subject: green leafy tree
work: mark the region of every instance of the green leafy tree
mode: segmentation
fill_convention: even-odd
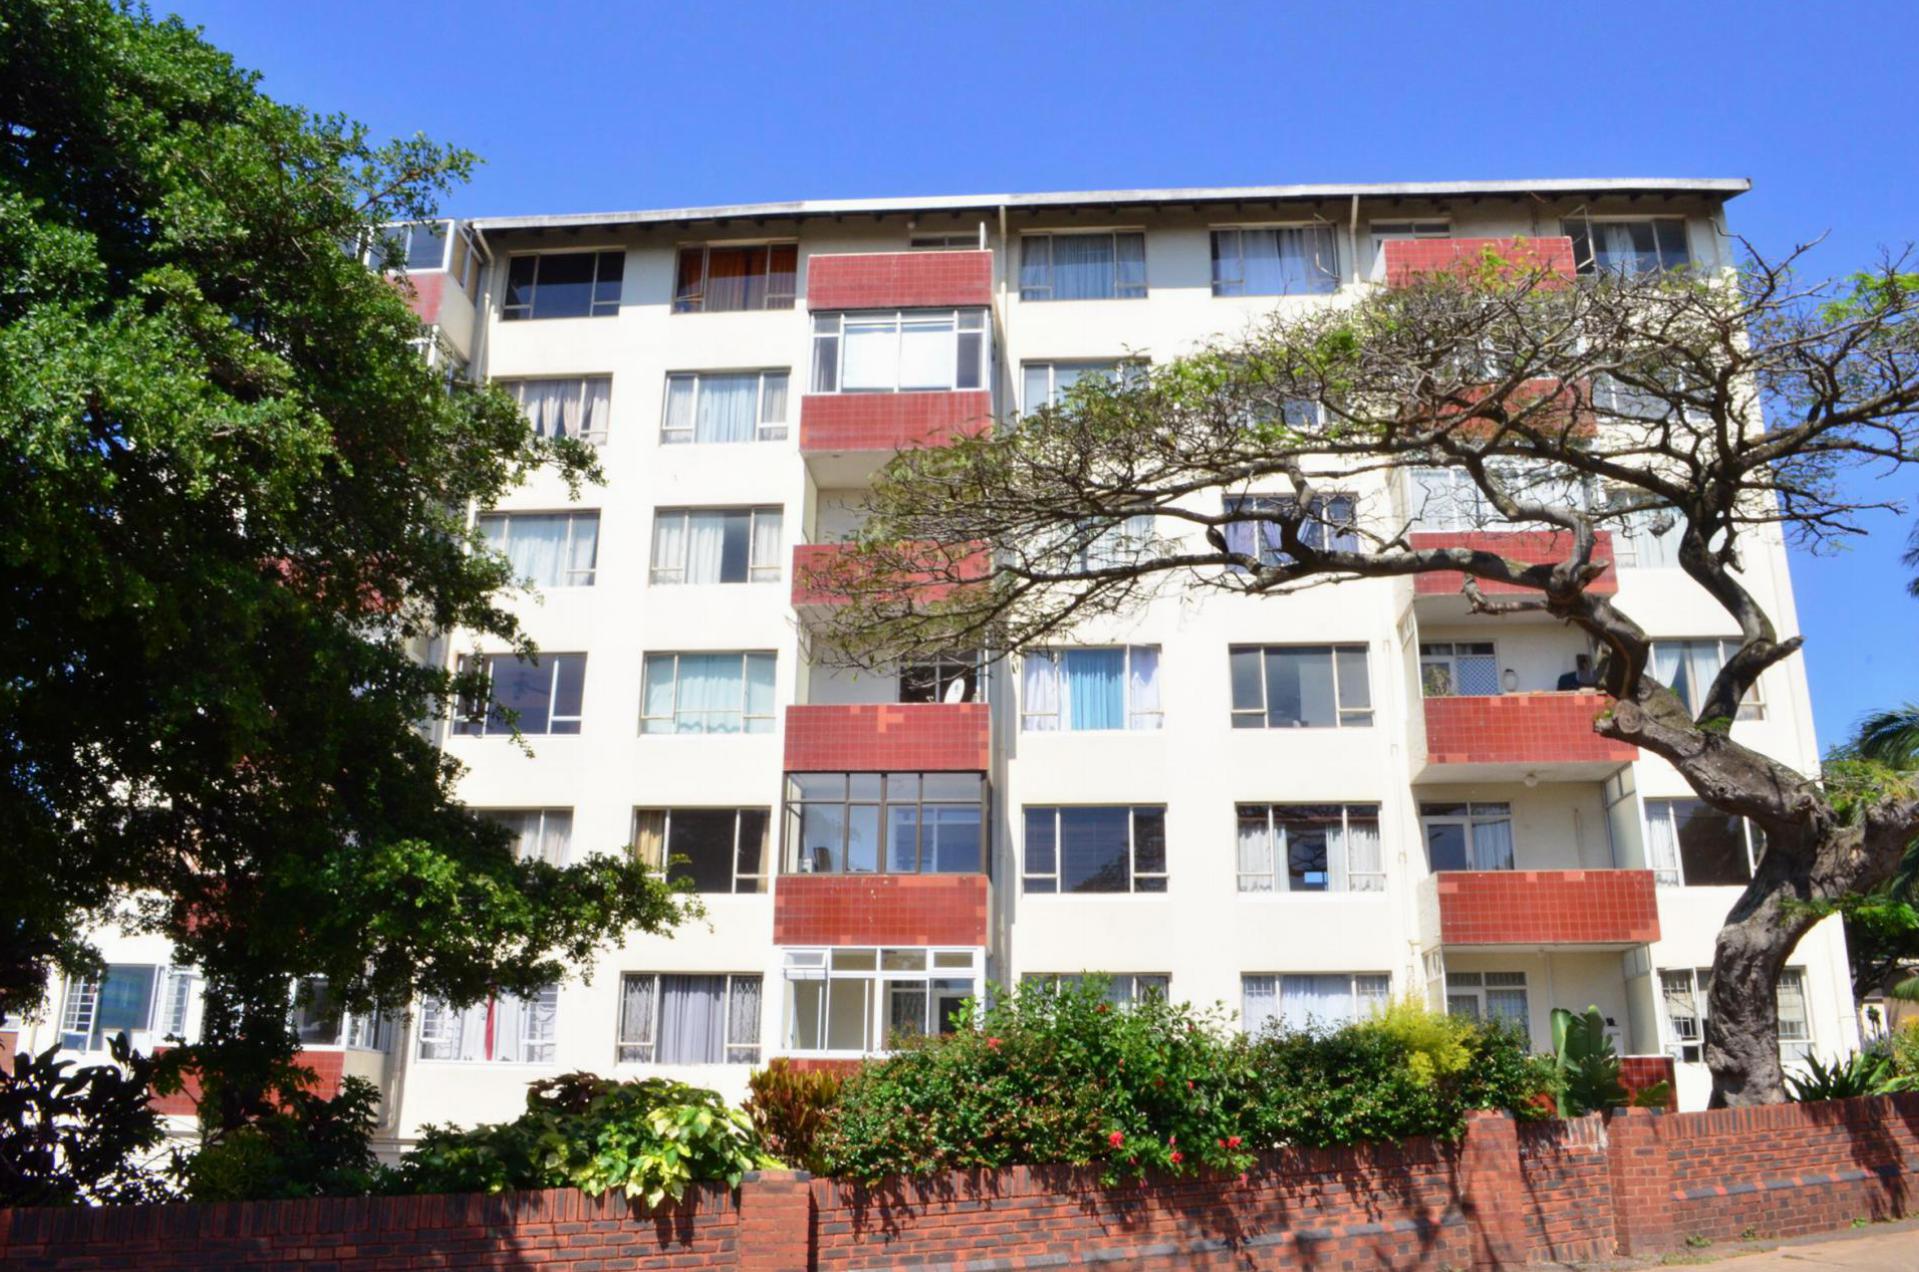
[[[630,861],[601,855],[567,868],[515,860],[504,835],[453,799],[457,770],[421,729],[463,692],[481,692],[420,655],[436,634],[459,628],[535,656],[503,600],[511,570],[467,528],[468,509],[488,506],[538,466],[556,466],[573,484],[596,473],[584,447],[540,439],[505,394],[430,372],[415,348],[426,335],[396,281],[374,277],[341,249],[379,224],[424,217],[474,159],[422,138],[376,146],[358,124],[280,104],[193,29],[99,0],[0,0],[0,599],[0,897],[0,1010],[35,1008],[53,968],[83,973],[97,962],[84,934],[108,918],[167,937],[206,976],[206,1034],[194,1064],[219,1075],[216,1125],[267,1116],[295,1044],[288,1023],[293,977],[320,975],[350,1008],[432,992],[460,1001],[551,982],[623,930],[667,928],[683,913],[676,896]]]
[[[0,1066],[0,1207],[129,1203],[163,1199],[168,1192],[161,1176],[140,1159],[157,1150],[165,1134],[150,1100],[154,1061],[130,1052],[124,1034],[110,1041],[111,1063],[76,1068],[71,1060],[58,1058],[57,1048],[14,1056],[11,1068]]]

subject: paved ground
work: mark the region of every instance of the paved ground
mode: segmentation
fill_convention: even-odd
[[[1852,1272],[1919,1272],[1919,1218],[1901,1221],[1778,1242],[1725,1243],[1668,1255],[1664,1260],[1633,1260],[1590,1266],[1590,1272],[1621,1272],[1625,1269],[1691,1265],[1707,1266],[1725,1272],[1818,1272],[1824,1268]]]

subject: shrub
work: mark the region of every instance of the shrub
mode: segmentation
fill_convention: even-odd
[[[834,1117],[844,1079],[834,1072],[797,1070],[786,1058],[774,1058],[765,1069],[754,1072],[749,1079],[750,1094],[744,1109],[769,1152],[791,1165],[817,1173],[825,1173],[820,1144]]]
[[[377,1124],[378,1088],[363,1078],[346,1077],[336,1095],[325,1098],[296,1085],[278,1091],[276,1111],[208,1139],[190,1156],[179,1157],[174,1170],[188,1199],[205,1202],[364,1195],[380,1186],[382,1171],[370,1148],[370,1138]]]
[[[1907,1080],[1896,1074],[1893,1059],[1880,1052],[1852,1053],[1828,1067],[1815,1056],[1808,1056],[1804,1074],[1786,1074],[1785,1083],[1794,1102],[1811,1102],[1876,1095],[1907,1089]]]
[[[139,1161],[160,1143],[165,1133],[149,1099],[155,1062],[130,1050],[126,1035],[120,1033],[109,1044],[113,1063],[75,1069],[72,1060],[57,1059],[57,1048],[14,1055],[11,1071],[0,1065],[0,1207],[60,1205],[79,1203],[130,1203],[163,1198],[165,1185]]]
[[[578,1072],[530,1085],[526,1112],[513,1122],[470,1128],[430,1126],[385,1182],[387,1191],[413,1193],[510,1190],[570,1186],[597,1194],[619,1189],[651,1208],[682,1197],[689,1182],[722,1180],[735,1187],[746,1170],[777,1164],[762,1149],[747,1114],[727,1107],[714,1091],[660,1079],[620,1082]]]
[[[1663,1107],[1670,1094],[1670,1084],[1661,1080],[1634,1093],[1627,1090],[1621,1078],[1623,1066],[1606,1031],[1604,1017],[1596,1006],[1589,1006],[1583,1014],[1556,1007],[1551,1014],[1554,1045],[1554,1092],[1559,1116],[1570,1118],[1629,1104],[1638,1107]]]

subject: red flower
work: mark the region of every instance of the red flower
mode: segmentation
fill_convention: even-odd
[[[1186,1083],[1189,1091],[1195,1089],[1195,1081],[1189,1078]]]
[[[1239,1177],[1239,1182],[1241,1186],[1246,1186],[1249,1181],[1249,1176],[1243,1172]]]
[[[1183,1159],[1183,1154],[1178,1151],[1173,1151],[1170,1156],[1170,1161],[1175,1164],[1180,1163]]]
[[[985,1044],[992,1050],[996,1051],[1000,1048],[1002,1040],[998,1037],[988,1037]]]
[[[1169,1145],[1176,1145],[1177,1141],[1177,1136],[1176,1135],[1169,1135],[1169,1139],[1168,1141]]]
[[[1227,1138],[1224,1146],[1230,1149],[1237,1149],[1242,1143],[1241,1137],[1235,1135]]]
[[[1108,1137],[1110,1146],[1117,1148],[1124,1142],[1124,1136],[1122,1132],[1115,1130]]]

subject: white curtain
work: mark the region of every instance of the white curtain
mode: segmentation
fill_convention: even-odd
[[[720,582],[725,536],[725,516],[719,512],[703,511],[686,514],[685,582],[691,584]]]
[[[1355,1018],[1356,1013],[1350,976],[1343,974],[1328,975],[1287,975],[1281,978],[1279,1018],[1288,1029],[1303,1029],[1313,1022],[1336,1025]]]
[[[1061,709],[1058,668],[1054,655],[1049,651],[1029,651],[1022,659],[1022,728],[1033,731],[1057,731],[1060,726]]]
[[[1108,298],[1115,296],[1115,238],[1105,234],[1052,235],[1051,295],[1054,300]]]
[[[1690,704],[1693,692],[1687,682],[1688,665],[1685,642],[1655,641],[1652,648],[1652,660],[1654,677],[1673,691],[1684,702]]]
[[[1511,870],[1514,864],[1512,831],[1510,819],[1490,820],[1474,820],[1472,827],[1472,870]]]
[[[486,1060],[488,1004],[482,1000],[452,1015],[446,1031],[454,1041],[452,1058],[463,1060]]]
[[[676,668],[674,655],[649,655],[645,663],[643,716],[647,722],[643,727],[658,731],[673,731],[672,721],[676,684]]]
[[[1279,1017],[1279,1002],[1277,978],[1269,975],[1251,975],[1242,977],[1242,1027],[1249,1033],[1257,1033]]]
[[[657,1061],[662,1064],[715,1063],[723,1061],[726,1022],[725,1007],[725,977],[721,975],[675,975],[661,977],[660,1002],[660,1035],[657,1041]]]
[[[656,582],[683,581],[687,547],[687,518],[685,513],[670,511],[657,514],[655,519],[652,564]]]
[[[773,654],[750,654],[745,657],[746,684],[745,689],[745,708],[748,718],[745,727],[748,732],[771,732],[774,709],[774,683],[776,660]]]
[[[1647,862],[1655,873],[1656,883],[1676,887],[1680,882],[1678,843],[1671,802],[1661,801],[1649,804],[1647,820]]]
[[[567,574],[560,582],[573,585],[589,585],[593,582],[597,558],[597,534],[599,522],[597,514],[572,516],[571,522],[570,555]]]
[[[956,364],[956,331],[954,318],[908,318],[903,322],[899,358],[898,386],[903,390],[949,389],[953,387]]]
[[[732,1061],[752,1063],[757,1062],[762,1010],[762,979],[758,976],[734,976],[732,980],[728,1009],[727,1043],[733,1048],[725,1058]]]
[[[1350,891],[1384,891],[1384,875],[1379,828],[1376,821],[1350,821],[1346,835]]]
[[[841,382],[842,391],[893,390],[898,382],[899,338],[897,321],[889,318],[877,320],[847,320],[843,327]]]
[[[1162,722],[1159,677],[1159,648],[1150,646],[1134,646],[1129,649],[1128,691],[1129,695],[1129,715],[1127,727],[1131,729],[1155,730],[1160,728]]]
[[[576,435],[591,441],[603,439],[608,432],[610,421],[610,377],[591,377],[584,381],[583,403],[584,409],[579,422],[580,432]]]
[[[553,1060],[557,1013],[557,989],[547,988],[528,998],[502,993],[494,999],[493,1059],[504,1062],[545,1063]],[[484,1030],[484,1006],[478,1009]]]
[[[618,1060],[648,1062],[653,1061],[654,1027],[656,1008],[657,979],[653,974],[629,975],[623,980],[621,1005]]]
[[[688,375],[669,376],[664,429],[667,442],[686,442],[694,440],[695,410],[698,393],[698,382],[696,377]]]
[[[700,377],[697,418],[695,422],[694,441],[705,443],[725,443],[754,441],[757,435],[759,375],[755,374],[738,375],[709,375]]]
[[[749,579],[777,578],[780,565],[780,547],[783,517],[778,510],[758,511],[753,515],[749,556]]]
[[[1274,836],[1265,809],[1255,812],[1242,812],[1238,818],[1237,852],[1240,891],[1267,892],[1274,890]]]
[[[563,582],[562,566],[566,553],[568,518],[564,515],[516,516],[507,519],[506,551],[516,577],[530,580],[536,585],[544,587],[556,586]]]
[[[544,438],[566,435],[568,406],[572,405],[576,411],[582,384],[577,380],[530,380],[520,382],[517,387],[521,405],[536,434]]]
[[[551,811],[536,815],[541,826],[537,851],[539,859],[555,866],[565,866],[570,856],[571,813],[563,811]]]
[[[735,654],[703,655],[684,654],[679,656],[676,716],[676,731],[687,733],[736,733],[741,730],[742,682],[742,656]]]
[[[787,373],[767,373],[763,379],[763,393],[759,421],[767,436],[784,436],[787,416],[788,377]]]

